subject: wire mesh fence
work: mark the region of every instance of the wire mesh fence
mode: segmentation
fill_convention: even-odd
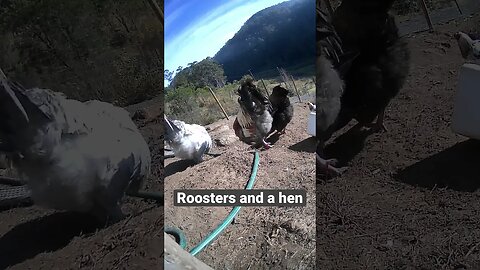
[[[442,23],[464,16],[471,14],[480,10],[480,2],[476,0],[404,0],[400,1],[395,1],[391,12],[396,16],[399,26],[401,35],[404,35],[417,32],[435,29],[435,24]],[[334,11],[340,4],[341,0],[322,0],[323,7],[326,11],[330,5]]]
[[[210,124],[226,117],[213,96],[207,88],[180,87],[176,89],[167,90],[165,94],[165,113],[171,118],[202,125]],[[271,94],[274,87],[280,85],[289,90],[291,102],[297,102],[300,96],[301,102],[310,102],[314,100],[315,89],[315,85],[313,77],[303,77],[295,78],[288,73],[286,69],[279,69],[282,71],[276,78],[264,79],[256,78],[255,84],[266,95]],[[212,89],[219,102],[227,114],[231,116],[236,115],[239,109],[237,90],[241,85],[237,80],[231,83],[227,83],[224,87]]]

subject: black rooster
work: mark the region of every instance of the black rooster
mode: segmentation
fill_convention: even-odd
[[[271,129],[273,120],[272,115],[273,109],[269,99],[260,92],[253,82],[253,78],[246,78],[242,83],[238,91],[239,97],[238,102],[240,106],[240,110],[234,122],[233,126],[235,133],[240,140],[248,144],[253,144],[255,148],[262,146],[266,149],[273,147],[268,143],[265,140]]]
[[[354,59],[345,76],[345,92],[342,98],[342,109],[339,114],[337,129],[342,127],[353,119],[358,121],[360,126],[372,127],[374,131],[386,130],[383,123],[385,110],[389,103],[399,92],[408,76],[410,55],[407,44],[399,35],[395,19],[389,12],[395,0],[344,0],[335,12],[333,18],[333,25],[342,42],[343,49],[356,52],[358,56]],[[372,124],[376,117],[376,122]]]
[[[344,0],[335,12],[332,23],[327,15],[321,11],[317,4],[317,105],[319,112],[317,119],[317,131],[320,141],[319,150],[321,155],[323,142],[329,139],[333,133],[348,124],[352,119],[356,119],[359,123],[357,127],[368,126],[373,131],[385,130],[383,122],[385,109],[392,98],[396,96],[403,85],[409,72],[409,61],[410,57],[406,42],[400,39],[394,17],[388,13],[395,0]],[[341,171],[333,167],[337,160],[325,160],[317,155],[317,160],[322,166],[319,168],[338,175]],[[372,124],[376,117],[377,122]]]
[[[273,109],[272,117],[273,119],[272,126],[270,134],[278,133],[280,135],[285,133],[285,129],[289,122],[292,120],[294,111],[292,104],[291,104],[288,96],[289,92],[288,90],[280,86],[274,86],[272,93],[269,97],[269,100]]]

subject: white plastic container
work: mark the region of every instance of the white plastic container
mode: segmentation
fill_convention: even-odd
[[[480,65],[474,64],[465,64],[461,67],[456,97],[455,96],[454,110],[452,120],[452,129],[455,133],[474,139],[480,139]]]
[[[307,129],[307,133],[312,136],[316,136],[316,112],[310,112],[309,116],[308,117]]]

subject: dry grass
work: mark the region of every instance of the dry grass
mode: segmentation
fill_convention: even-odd
[[[183,87],[175,90],[167,91],[165,99],[165,113],[170,117],[174,119],[179,119],[190,123],[194,123],[204,125],[210,124],[225,117],[209,90],[200,88],[195,91],[193,88]],[[225,87],[213,90],[228,115],[235,115],[238,111],[238,104],[237,102],[238,96],[236,92],[239,86],[237,82],[234,83],[225,85]],[[295,85],[298,91],[301,96],[315,91],[315,86],[313,78],[306,77],[295,79]],[[269,79],[264,81],[269,93],[271,93],[273,88],[281,83],[284,88],[285,84],[279,79]],[[297,100],[296,94],[292,82],[288,80],[286,88],[291,89],[291,100]],[[264,92],[264,87],[261,81],[255,82],[259,88]]]

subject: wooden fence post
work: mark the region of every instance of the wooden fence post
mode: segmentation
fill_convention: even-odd
[[[463,15],[463,13],[458,2],[458,0],[454,0],[455,3],[458,10],[461,15]]]
[[[218,99],[215,94],[213,90],[209,87],[207,87],[217,103],[225,116],[228,121],[229,119],[228,114],[226,112]]]
[[[266,86],[263,80],[264,79],[260,79],[262,83],[267,94],[268,97],[270,95]],[[250,74],[251,75],[253,80],[256,80],[252,72],[250,71],[252,70],[248,70]]]
[[[160,21],[161,24],[164,25],[164,14],[162,10],[158,5],[156,1],[157,0],[148,0],[149,3],[154,12]]]
[[[270,96],[269,92],[263,80],[264,79],[260,79],[262,83],[267,94],[267,96]]]
[[[423,12],[430,30],[433,31],[434,29],[428,9],[427,4],[426,6],[425,0],[418,0],[419,3],[422,8]]]
[[[301,98],[298,91],[297,87],[296,87],[294,79],[292,75],[290,75],[290,77],[292,81],[293,85],[297,95],[299,102],[302,102]]]

